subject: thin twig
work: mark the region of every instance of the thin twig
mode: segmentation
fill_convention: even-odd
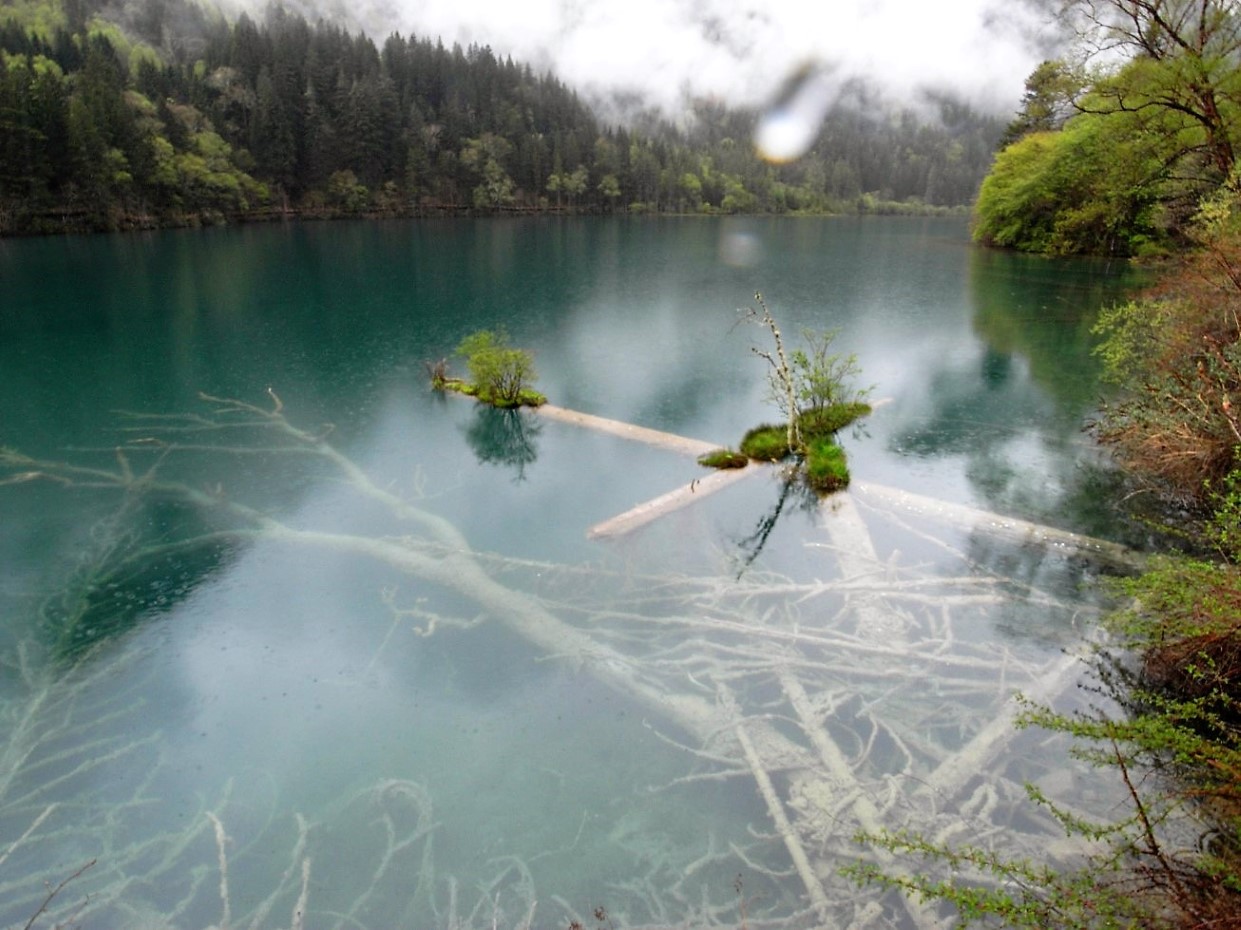
[[[96,865],[97,859],[91,859],[72,874],[63,880],[49,892],[39,907],[26,923],[23,930],[31,930],[35,922],[47,909],[51,903],[66,886]]]

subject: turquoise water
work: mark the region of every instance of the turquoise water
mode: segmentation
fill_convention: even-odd
[[[5,749],[0,791],[0,921],[22,925],[54,885],[93,860],[53,901],[52,914],[93,927],[333,927],[566,926],[602,907],[617,926],[738,924],[741,908],[766,927],[850,922],[873,900],[835,889],[834,867],[850,859],[855,802],[819,803],[825,764],[791,696],[790,673],[886,824],[901,825],[928,805],[912,788],[963,748],[1015,687],[1028,686],[1088,631],[1099,605],[1097,578],[1114,569],[1071,547],[987,531],[988,516],[930,523],[871,494],[827,514],[765,470],[619,539],[588,540],[589,527],[706,474],[683,456],[522,413],[504,415],[428,391],[424,366],[476,329],[501,326],[536,358],[540,388],[558,405],[727,445],[775,413],[752,349],[766,334],[740,317],[761,290],[791,342],[802,328],[832,328],[874,386],[875,414],[843,436],[855,481],[1075,532],[1134,542],[1112,506],[1111,475],[1081,430],[1098,400],[1089,324],[1126,282],[1125,268],[975,251],[958,219],[540,219],[303,225],[0,242],[0,445],[20,451],[0,475],[0,563]],[[1012,775],[1066,782],[1076,804],[1092,799],[1067,762],[1017,742],[987,757],[992,817],[1010,817]],[[790,855],[737,728],[753,731],[761,763],[835,910],[827,917]],[[934,816],[974,818],[975,784],[940,791]],[[901,903],[875,896],[885,927],[912,919]],[[833,584],[865,584],[860,601]]]

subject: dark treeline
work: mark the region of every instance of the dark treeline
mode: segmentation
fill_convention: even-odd
[[[928,100],[922,113],[892,112],[855,87],[830,114],[812,151],[791,166],[762,162],[750,141],[756,114],[699,103],[689,130],[647,119],[642,130],[606,125],[563,82],[480,47],[446,47],[438,40],[393,34],[379,47],[369,38],[271,6],[259,22],[243,14],[235,23],[189,0],[149,0],[111,8],[98,0],[16,0],[0,10],[0,232],[117,228],[290,212],[325,215],[414,213],[453,210],[770,212],[947,207],[968,204],[989,164],[1002,123],[947,99]]]

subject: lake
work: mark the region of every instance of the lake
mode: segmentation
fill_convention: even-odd
[[[904,868],[854,835],[895,828],[1071,865],[1082,852],[1024,798],[1027,781],[1079,811],[1107,811],[1115,796],[1044,733],[1012,731],[1013,691],[1073,707],[1082,650],[1108,603],[1100,581],[1125,570],[1143,538],[1120,518],[1116,478],[1083,429],[1100,398],[1090,329],[1097,312],[1135,280],[1123,264],[1038,259],[973,249],[964,219],[878,218],[541,218],[280,225],[0,243],[0,516],[0,924],[22,926],[56,890],[42,919],[98,928],[692,927],[930,926],[936,911],[838,875],[850,861]],[[474,330],[500,327],[536,357],[540,389],[558,406],[722,446],[777,418],[758,349],[769,335],[744,317],[761,291],[792,347],[803,329],[836,330],[835,347],[857,357],[875,412],[840,435],[854,480],[851,490],[819,502],[764,465],[721,487],[687,454],[531,413],[502,413],[429,390],[426,368]],[[678,507],[608,536],[592,528],[679,488]]]

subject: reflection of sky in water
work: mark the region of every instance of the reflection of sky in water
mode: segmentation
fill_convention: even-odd
[[[160,725],[167,728],[182,777],[176,793],[194,797],[234,777],[248,803],[260,804],[277,776],[280,808],[313,811],[380,778],[416,780],[431,792],[442,831],[437,868],[467,876],[505,853],[532,859],[556,851],[589,825],[569,862],[555,855],[539,873],[542,881],[566,894],[589,894],[598,875],[628,871],[642,843],[683,845],[701,842],[707,829],[741,831],[756,814],[751,797],[731,807],[742,820],[734,825],[714,811],[712,795],[678,800],[676,816],[644,803],[658,819],[632,823],[634,797],[683,773],[681,758],[650,746],[650,714],[587,677],[543,661],[493,619],[469,631],[440,627],[430,638],[415,635],[425,616],[394,622],[379,595],[392,576],[340,553],[259,543],[151,630],[160,639],[169,697]],[[399,577],[394,603],[461,620],[473,620],[475,608],[453,594]],[[325,514],[341,518],[341,500],[308,500],[291,522],[323,526]],[[359,532],[380,532],[360,525],[356,515],[348,519]],[[614,838],[634,831],[621,846]]]
[[[743,231],[722,232],[720,239],[719,259],[722,264],[734,267],[743,268],[753,267],[760,262],[762,255],[762,241],[756,234]]]

